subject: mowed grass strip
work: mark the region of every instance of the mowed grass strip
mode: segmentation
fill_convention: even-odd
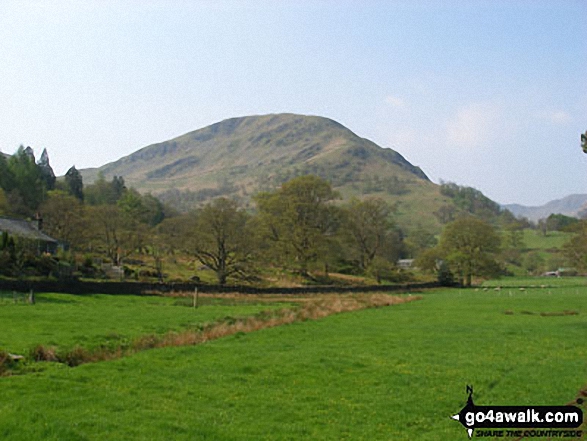
[[[474,385],[476,403],[480,405],[562,405],[572,400],[587,381],[587,289],[559,288],[551,291],[537,289],[514,293],[450,290],[427,293],[422,301],[331,316],[320,320],[300,322],[247,334],[239,333],[198,346],[155,349],[110,362],[88,364],[73,369],[62,366],[34,375],[0,378],[0,438],[15,440],[169,440],[294,440],[303,439],[340,440],[412,440],[467,439],[463,427],[448,417],[460,410],[466,401],[465,384]],[[572,310],[579,314],[544,316],[538,313]]]

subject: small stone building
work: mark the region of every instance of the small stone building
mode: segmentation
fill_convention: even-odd
[[[21,238],[36,242],[40,253],[47,253],[54,254],[57,250],[59,244],[58,241],[45,234],[42,230],[42,219],[36,219],[32,221],[0,217],[0,234],[5,233],[14,238]]]

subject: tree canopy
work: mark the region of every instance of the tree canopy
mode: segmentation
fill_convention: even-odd
[[[261,223],[265,229],[265,237],[276,245],[279,254],[285,258],[293,259],[302,275],[307,275],[310,263],[318,259],[325,248],[325,243],[328,236],[334,232],[337,219],[335,213],[336,209],[329,203],[338,196],[328,182],[316,176],[310,175],[295,178],[285,183],[275,192],[258,194],[255,199],[260,213]]]
[[[493,226],[485,221],[474,217],[466,216],[447,224],[441,235],[439,246],[442,255],[446,260],[451,270],[466,287],[471,285],[473,276],[493,276],[499,271],[499,266],[495,258],[500,246],[500,238]]]

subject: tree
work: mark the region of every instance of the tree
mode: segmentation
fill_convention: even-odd
[[[546,263],[545,260],[539,252],[533,251],[528,253],[524,256],[522,264],[524,268],[529,274],[534,275],[539,275],[543,270]]]
[[[53,170],[49,162],[49,157],[46,149],[44,149],[42,153],[41,157],[37,163],[41,173],[41,177],[45,185],[46,190],[49,191],[55,189],[56,178]]]
[[[124,193],[117,202],[118,207],[128,216],[134,220],[151,226],[154,226],[158,224],[164,219],[163,204],[156,198],[149,194],[142,196],[139,192],[132,188],[124,192]]]
[[[573,238],[563,245],[563,251],[564,255],[570,264],[576,269],[582,271],[587,270],[587,224],[582,223],[581,228]]]
[[[147,236],[146,227],[143,225],[130,223],[129,218],[115,205],[102,205],[93,207],[86,207],[88,214],[88,228],[93,232],[93,240],[98,247],[103,249],[106,254],[112,261],[114,265],[120,266],[124,258],[128,257],[142,247]]]
[[[445,204],[440,207],[437,211],[433,212],[434,216],[438,219],[440,223],[445,224],[454,220],[457,213],[457,210],[455,206]]]
[[[587,154],[587,132],[586,130],[585,134],[581,134],[581,145],[583,152]]]
[[[70,194],[57,190],[53,190],[48,193],[48,198],[41,206],[40,210],[44,219],[44,228],[47,234],[64,242],[75,248],[78,248],[87,234],[87,230],[84,215],[84,208],[79,199]]]
[[[391,207],[384,201],[380,199],[368,199],[361,201],[357,199],[353,199],[344,209],[343,222],[344,234],[355,256],[358,268],[364,272],[371,264],[375,257],[381,256],[384,248],[390,244],[390,236],[393,229],[393,224],[391,220]]]
[[[447,224],[442,232],[439,245],[442,257],[446,260],[452,272],[459,277],[461,283],[467,286],[471,286],[472,276],[493,276],[498,272],[499,268],[494,256],[498,252],[500,245],[500,238],[493,226],[482,220],[472,217],[464,217]]]
[[[119,199],[123,196],[127,189],[125,185],[124,180],[121,176],[114,176],[111,182],[106,181],[103,173],[99,173],[97,181],[85,188],[85,198],[87,203],[91,205],[111,205],[116,204]]]
[[[13,189],[15,185],[15,180],[11,170],[8,166],[7,158],[0,152],[0,188],[7,192]]]
[[[408,231],[407,237],[405,241],[408,251],[411,256],[417,256],[426,250],[434,247],[438,244],[438,240],[432,232],[424,228],[420,225],[418,225],[413,229]]]
[[[31,148],[20,146],[16,153],[10,157],[7,163],[10,175],[14,179],[12,188],[7,189],[9,199],[11,203],[12,210],[22,215],[30,215],[34,213],[46,195],[46,189],[41,174],[41,170],[37,165]]]
[[[7,214],[9,210],[8,203],[4,190],[0,187],[0,216]]]
[[[252,245],[247,227],[249,217],[243,210],[239,209],[237,204],[233,199],[219,198],[206,205],[196,213],[195,228],[191,248],[197,259],[215,272],[220,285],[226,284],[227,278],[233,275],[246,276],[252,252]]]
[[[66,185],[68,193],[80,201],[84,201],[83,180],[81,175],[77,169],[73,166],[66,172],[65,179]]]
[[[328,182],[316,176],[308,175],[295,178],[283,184],[279,190],[271,193],[260,193],[255,199],[260,213],[261,223],[265,232],[265,237],[272,245],[274,256],[279,256],[288,260],[293,259],[302,275],[308,275],[309,264],[319,258],[323,250],[327,249],[325,243],[328,237],[334,233],[337,223],[336,209],[328,203],[338,196],[332,189]]]
[[[567,231],[580,222],[580,220],[574,217],[567,216],[562,214],[550,214],[546,220],[547,226],[548,231]]]

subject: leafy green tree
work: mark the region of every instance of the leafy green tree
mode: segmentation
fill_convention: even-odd
[[[92,248],[96,248],[101,249],[116,266],[120,266],[124,259],[128,257],[144,246],[146,241],[148,232],[146,226],[140,224],[132,223],[128,217],[115,205],[102,205],[86,207],[88,218],[88,222],[87,226],[92,235],[90,239]]]
[[[265,237],[271,245],[274,256],[281,256],[288,260],[293,260],[302,275],[308,275],[309,264],[319,259],[328,237],[333,234],[336,229],[337,223],[336,209],[329,203],[337,197],[328,182],[316,176],[308,175],[295,178],[285,183],[276,192],[259,194],[255,198],[259,211],[261,223],[265,233]]]
[[[580,222],[579,219],[561,214],[550,214],[548,218],[546,219],[547,229],[551,231],[567,231]]]
[[[99,173],[97,181],[92,184],[87,186],[85,190],[85,196],[86,202],[90,205],[111,205],[116,204],[119,199],[123,196],[127,189],[124,180],[121,176],[114,176],[111,182],[106,181],[103,173]]]
[[[533,251],[528,253],[524,256],[522,264],[524,268],[529,274],[534,275],[539,275],[543,272],[546,263],[545,260],[539,252]]]
[[[500,249],[500,237],[492,225],[482,220],[472,217],[463,217],[446,225],[441,235],[439,246],[442,256],[448,264],[451,270],[465,286],[471,286],[473,276],[493,276],[499,272],[499,266],[494,256]]]
[[[576,269],[580,271],[584,271],[587,270],[587,225],[581,224],[582,228],[575,234],[573,238],[563,245],[563,253],[569,263]]]
[[[253,249],[250,232],[247,227],[249,217],[246,212],[240,209],[234,200],[223,198],[219,198],[206,205],[196,212],[195,227],[190,244],[193,252],[198,260],[215,272],[219,285],[224,285],[229,277],[235,275],[246,277],[250,270],[250,263]]]
[[[584,153],[587,153],[587,132],[586,130],[585,134],[581,134],[581,146]]]
[[[354,255],[359,269],[364,272],[371,264],[376,257],[381,257],[385,248],[390,245],[390,239],[394,226],[391,218],[392,208],[384,201],[380,199],[368,199],[361,201],[357,199],[353,199],[343,210],[343,234],[347,240]]]
[[[65,181],[67,190],[69,193],[80,201],[84,201],[83,181],[82,177],[78,170],[73,166],[65,173]]]
[[[124,192],[124,193],[117,202],[118,207],[122,210],[123,213],[133,220],[150,226],[154,226],[160,223],[164,219],[165,215],[163,209],[163,204],[157,199],[150,194],[143,196],[134,189],[132,188]]]
[[[66,243],[74,248],[79,249],[88,233],[87,228],[87,220],[84,215],[84,208],[79,199],[72,195],[59,190],[53,190],[48,193],[48,198],[41,206],[40,210],[44,220],[44,229],[49,235]]]
[[[441,224],[445,224],[454,221],[457,214],[457,210],[455,206],[446,204],[440,207],[437,211],[433,212],[434,216],[438,219]]]
[[[417,256],[426,250],[434,247],[438,244],[438,240],[432,232],[424,228],[420,224],[413,229],[408,231],[407,237],[405,241],[407,249],[409,254],[413,256]]]

